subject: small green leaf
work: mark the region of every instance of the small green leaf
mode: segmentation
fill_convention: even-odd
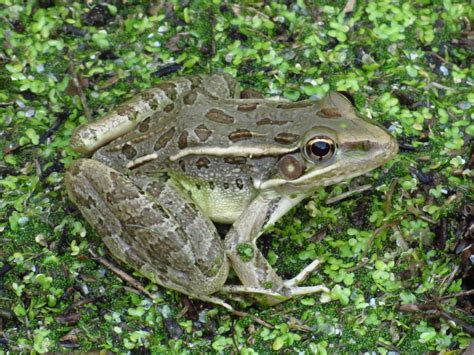
[[[39,137],[35,130],[31,128],[28,128],[25,133],[32,143],[32,144],[36,145],[39,144]]]

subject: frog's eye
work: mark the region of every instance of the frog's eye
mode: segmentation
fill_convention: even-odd
[[[307,141],[304,148],[305,155],[309,160],[314,161],[319,161],[326,160],[332,157],[336,149],[336,144],[333,139],[326,136],[316,136]]]

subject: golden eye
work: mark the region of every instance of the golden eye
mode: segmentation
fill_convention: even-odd
[[[326,160],[332,157],[336,149],[336,144],[333,139],[326,136],[317,136],[308,140],[304,148],[305,153],[306,157],[313,161],[319,161]]]

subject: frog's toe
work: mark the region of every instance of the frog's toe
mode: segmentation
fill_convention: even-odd
[[[297,286],[303,283],[318,267],[321,263],[321,261],[317,259],[316,259],[308,265],[299,273],[294,278],[284,281],[283,283],[285,288],[291,288],[295,286]]]

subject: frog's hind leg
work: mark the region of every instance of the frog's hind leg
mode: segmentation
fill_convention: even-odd
[[[135,181],[99,162],[88,159],[80,159],[69,166],[65,179],[66,187],[71,200],[77,205],[85,218],[96,230],[110,250],[113,256],[132,267],[154,282],[205,301],[213,301],[224,306],[223,302],[209,295],[220,289],[227,277],[228,265],[221,240],[212,222],[205,218],[193,203],[174,188],[170,181],[147,180],[141,186]]]

